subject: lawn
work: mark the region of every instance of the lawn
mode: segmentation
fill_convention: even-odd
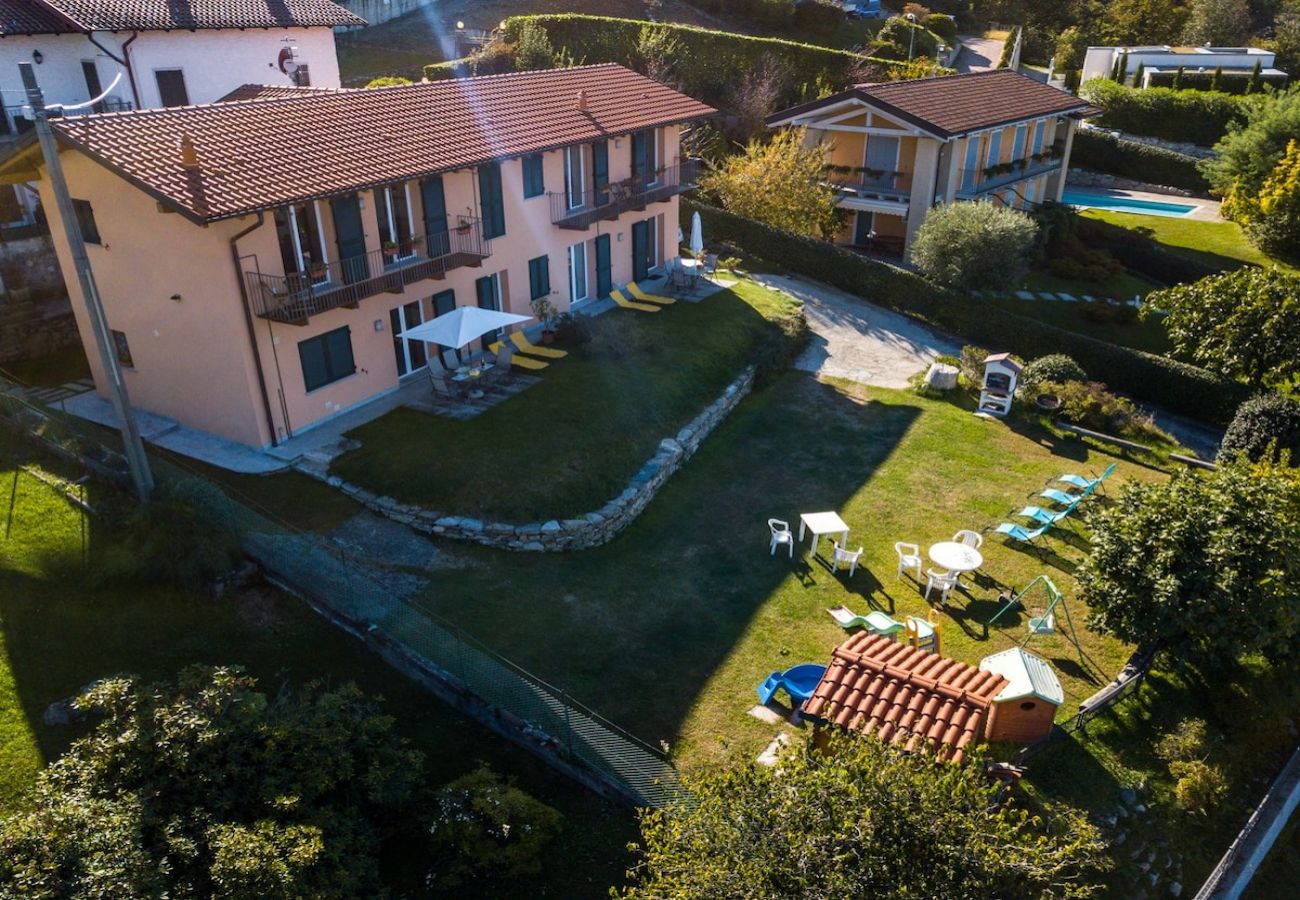
[[[1269,265],[1278,264],[1256,248],[1245,236],[1240,226],[1233,222],[1216,222],[1164,216],[1150,216],[1091,209],[1080,214],[1123,228],[1149,234],[1156,242],[1175,253],[1216,267],[1235,268],[1243,264]]]
[[[466,423],[401,408],[348,434],[363,445],[336,460],[330,472],[372,491],[449,513],[523,522],[577,516],[599,508],[619,494],[664,438],[672,435],[714,400],[762,348],[784,340],[775,319],[789,315],[797,306],[790,298],[745,281],[698,304],[680,303],[654,314],[617,310],[590,321],[594,338],[545,370],[540,383]]]
[[[1162,355],[1171,349],[1166,330],[1161,319],[1139,320],[1124,322],[1115,320],[1097,321],[1089,317],[1090,309],[1085,304],[1042,300],[1024,300],[1013,297],[985,298],[976,302],[989,303],[1013,313],[1042,321],[1055,326],[1118,345]]]
[[[520,786],[562,811],[567,827],[548,855],[544,876],[516,885],[494,885],[485,894],[520,891],[529,896],[603,896],[627,863],[623,845],[636,834],[630,816],[604,803],[506,742],[450,710],[291,597],[263,587],[246,591],[219,603],[148,581],[113,587],[89,588],[82,576],[82,523],[79,514],[48,486],[20,472],[12,517],[0,526],[0,815],[19,808],[37,770],[63,752],[74,735],[73,728],[43,725],[42,712],[50,702],[69,696],[96,678],[128,671],[149,679],[166,678],[190,664],[240,664],[259,677],[267,690],[322,677],[333,684],[350,680],[383,697],[401,732],[424,752],[430,784],[440,784],[471,770],[480,759],[519,779]],[[17,463],[36,464],[55,472],[59,468],[0,431],[0,514],[8,514]],[[385,867],[391,888],[402,896],[419,891],[421,847],[400,848]],[[93,519],[89,521],[88,564],[111,551],[115,536]],[[113,501],[92,484],[92,503]]]

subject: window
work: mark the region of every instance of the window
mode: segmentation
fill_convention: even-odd
[[[588,298],[587,279],[587,266],[586,247],[585,243],[578,243],[568,248],[569,281],[571,303]]]
[[[100,245],[102,241],[97,225],[91,203],[85,200],[72,199],[77,221],[85,243]]]
[[[503,236],[506,232],[500,163],[492,163],[479,168],[478,173],[480,200],[482,210],[484,239],[491,239]]]
[[[283,265],[286,275],[309,275],[313,283],[322,283],[330,278],[318,209],[314,203],[309,202],[275,209],[273,217]]]
[[[183,71],[179,69],[168,69],[155,71],[161,106],[166,107],[184,106],[190,104],[184,78]]]
[[[986,159],[986,166],[992,166],[998,164],[1000,159],[1002,139],[1002,133],[998,131],[990,134],[989,138],[988,151]]]
[[[979,137],[968,137],[967,142],[967,147],[962,182],[962,190],[973,190],[977,182],[979,150]]]
[[[386,255],[386,262],[413,256],[416,250],[413,240],[413,232],[410,200],[408,186],[405,184],[375,189],[376,212],[379,228],[381,245]]]
[[[349,328],[345,326],[299,343],[298,347],[303,373],[305,391],[310,392],[356,373]]]
[[[544,177],[543,156],[541,154],[524,157],[522,161],[523,175],[523,189],[525,199],[542,195],[545,191]]]
[[[549,257],[544,255],[529,261],[530,299],[536,299],[548,296],[551,291],[549,268]]]
[[[1019,125],[1015,130],[1012,157],[1012,161],[1023,159],[1028,129],[1028,125]]]
[[[115,354],[118,364],[124,368],[134,368],[133,360],[127,338],[124,332],[116,330],[111,330]]]

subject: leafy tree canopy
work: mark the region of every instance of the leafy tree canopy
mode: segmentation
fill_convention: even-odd
[[[1216,155],[1202,163],[1202,169],[1215,192],[1226,197],[1236,189],[1245,194],[1258,194],[1264,182],[1282,159],[1290,142],[1300,135],[1300,87],[1292,87],[1269,102],[1254,103],[1246,111],[1246,121],[1238,127],[1232,128],[1215,146]]]
[[[1270,391],[1243,402],[1234,416],[1221,442],[1219,454],[1220,459],[1227,459],[1243,453],[1254,461],[1267,457],[1278,462],[1285,453],[1291,465],[1300,467],[1300,402]]]
[[[1072,898],[1092,896],[1105,857],[1095,829],[1080,814],[1063,813],[1055,831],[1020,807],[998,808],[997,789],[977,763],[963,766],[940,763],[923,753],[908,754],[870,738],[836,733],[823,748],[809,743],[788,749],[776,769],[754,764],[688,778],[694,806],[642,813],[640,859],[624,898],[711,900],[800,897],[809,900],[855,897],[932,898]]]
[[[1199,46],[1208,43],[1215,46],[1240,46],[1252,32],[1253,24],[1250,8],[1247,0],[1192,0],[1187,23],[1183,31],[1183,40],[1190,45]]]
[[[1300,480],[1293,471],[1239,459],[1225,461],[1216,472],[1182,472],[1166,483],[1128,482],[1112,507],[1094,509],[1089,519],[1093,549],[1078,574],[1083,597],[1091,608],[1090,625],[1132,643],[1159,647],[1181,658],[1212,665],[1225,665],[1247,653],[1259,652],[1276,663],[1295,659],[1300,642],[1300,596],[1294,588],[1300,571]]]
[[[1291,140],[1283,157],[1274,169],[1264,180],[1257,195],[1249,193],[1239,180],[1224,206],[1228,208],[1232,216],[1243,223],[1248,237],[1265,253],[1287,262],[1300,263],[1300,142]]]

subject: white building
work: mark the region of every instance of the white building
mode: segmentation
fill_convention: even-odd
[[[1261,75],[1273,79],[1286,79],[1286,73],[1274,68],[1275,54],[1270,51],[1253,47],[1175,47],[1161,45],[1157,46],[1094,46],[1087,49],[1082,72],[1081,83],[1096,78],[1110,78],[1119,60],[1126,58],[1125,78],[1130,78],[1135,75],[1139,66],[1143,66],[1144,74],[1142,87],[1149,86],[1152,76],[1164,72],[1174,73],[1182,66],[1186,73],[1212,72],[1220,67],[1225,75],[1250,76],[1257,62],[1261,68]]]

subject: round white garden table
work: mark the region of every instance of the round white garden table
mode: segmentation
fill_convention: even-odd
[[[977,570],[983,563],[983,558],[979,551],[962,543],[951,541],[944,541],[930,546],[928,553],[932,561],[942,568],[952,572],[967,572]]]

